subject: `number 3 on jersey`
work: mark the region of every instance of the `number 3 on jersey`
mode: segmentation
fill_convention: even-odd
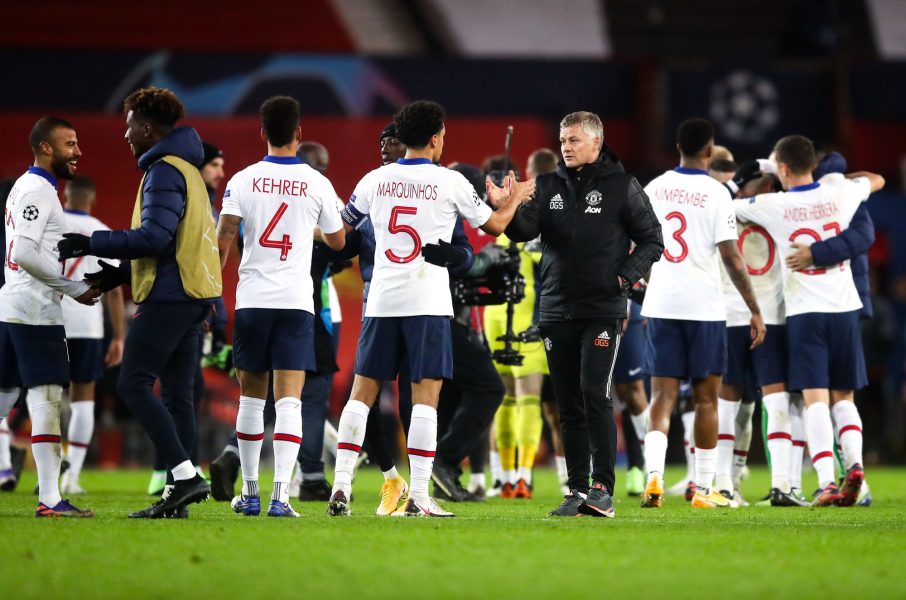
[[[663,255],[668,261],[676,263],[682,262],[688,255],[688,245],[681,235],[686,231],[687,225],[686,219],[683,214],[677,211],[666,214],[666,220],[678,220],[680,224],[678,229],[672,235],[673,239],[680,243],[681,251],[679,255],[673,255],[670,251],[665,248]]]
[[[400,214],[407,215],[414,215],[418,212],[416,207],[394,206],[391,211],[390,220],[388,225],[388,229],[391,234],[395,234],[400,233],[408,235],[412,240],[413,244],[413,249],[410,254],[402,257],[394,253],[392,249],[385,250],[385,256],[391,261],[395,263],[407,263],[413,261],[421,252],[422,243],[419,234],[412,226],[398,223],[398,218]]]
[[[288,204],[282,202],[274,216],[270,221],[259,239],[259,244],[263,247],[281,249],[280,260],[286,262],[289,250],[293,247],[290,234],[284,234],[280,240],[275,240],[269,239],[277,225],[285,213],[288,208]]]

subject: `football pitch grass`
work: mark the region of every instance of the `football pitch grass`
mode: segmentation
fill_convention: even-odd
[[[328,518],[323,503],[293,502],[302,519],[249,518],[233,514],[227,503],[211,502],[192,506],[190,520],[127,520],[127,513],[151,503],[145,494],[147,471],[86,472],[82,484],[91,493],[74,501],[97,512],[95,519],[35,519],[34,473],[26,473],[16,493],[0,495],[0,598],[37,598],[437,598],[696,597],[763,598],[810,597],[899,598],[906,596],[906,469],[876,468],[867,471],[874,501],[872,507],[813,509],[752,507],[725,511],[694,511],[680,497],[668,497],[663,510],[644,510],[623,491],[619,473],[615,519],[589,518],[554,519],[546,515],[560,500],[553,472],[539,469],[533,501],[492,499],[482,504],[447,504],[458,516],[453,519],[406,519],[373,517],[381,476],[376,469],[364,469],[357,478],[351,518]],[[750,501],[767,491],[769,479],[765,468],[756,468],[742,489]],[[682,475],[678,468],[667,475],[668,484]]]

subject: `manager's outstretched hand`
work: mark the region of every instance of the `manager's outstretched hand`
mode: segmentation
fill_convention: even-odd
[[[90,237],[81,234],[73,233],[62,234],[64,239],[58,243],[57,248],[60,256],[60,260],[64,260],[84,256],[90,254]]]

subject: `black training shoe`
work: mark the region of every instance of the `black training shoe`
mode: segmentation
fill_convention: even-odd
[[[775,507],[809,507],[810,503],[804,499],[800,499],[791,492],[784,492],[777,488],[771,488],[769,495],[770,506]]]
[[[468,492],[462,487],[455,469],[451,468],[440,461],[435,461],[432,472],[431,478],[434,483],[435,497],[448,501],[457,502],[465,502],[468,498]]]
[[[170,511],[165,515],[165,518],[174,519],[185,519],[189,518],[189,511],[188,507],[184,506]]]
[[[148,508],[131,513],[128,518],[165,518],[168,513],[177,511],[188,504],[200,502],[207,499],[211,491],[211,486],[206,480],[197,475],[191,479],[177,481],[166,498],[161,499]]]
[[[613,518],[615,515],[612,497],[606,486],[598,482],[595,482],[584,500],[577,508],[578,512],[588,516]]]
[[[303,481],[300,486],[299,501],[329,501],[331,494],[331,486],[326,480],[322,479],[323,480]]]
[[[234,452],[224,450],[215,460],[211,462],[209,469],[211,484],[211,494],[214,499],[218,501],[229,501],[233,498],[240,467],[240,460],[238,455]]]
[[[576,490],[570,490],[569,494],[565,496],[560,506],[557,508],[549,512],[549,516],[562,517],[574,517],[579,516],[579,507],[585,500],[585,496]]]

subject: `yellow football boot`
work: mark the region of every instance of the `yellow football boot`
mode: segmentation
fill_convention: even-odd
[[[377,516],[389,516],[396,511],[400,503],[401,498],[405,496],[408,492],[408,487],[406,481],[400,477],[387,480],[383,483],[380,494],[381,501],[376,511]]]

